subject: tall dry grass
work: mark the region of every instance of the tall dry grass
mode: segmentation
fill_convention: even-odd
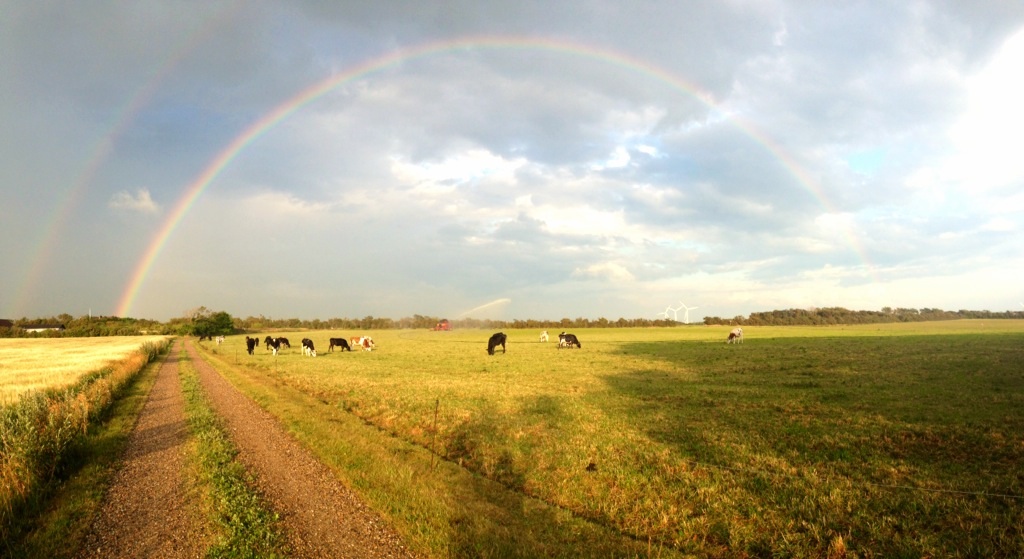
[[[69,451],[104,414],[114,402],[122,389],[128,385],[145,366],[166,350],[170,343],[169,339],[143,343],[136,351],[102,369],[85,374],[73,385],[29,392],[22,395],[16,403],[0,407],[0,540],[8,540],[12,526],[20,510],[34,499],[54,478],[63,466]]]

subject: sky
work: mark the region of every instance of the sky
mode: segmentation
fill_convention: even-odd
[[[0,0],[0,278],[0,318],[101,315],[168,320],[201,306],[237,316],[308,319],[431,316],[454,319],[669,318],[692,321],[789,308],[1024,310],[1024,3],[1014,0],[853,2],[757,1],[468,1],[368,2],[183,0],[82,2]]]

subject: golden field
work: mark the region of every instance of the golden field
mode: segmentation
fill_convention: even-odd
[[[123,358],[147,342],[157,342],[165,336],[129,336],[124,337],[66,338],[10,338],[0,339],[0,404],[7,404],[17,400],[21,394],[32,390],[71,385],[83,375],[103,368],[109,363]]]

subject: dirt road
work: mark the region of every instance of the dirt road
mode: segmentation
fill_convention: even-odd
[[[184,445],[188,435],[184,420],[182,389],[177,377],[179,352],[183,344],[214,410],[222,419],[239,453],[239,461],[254,475],[259,490],[274,511],[278,513],[294,558],[384,558],[413,557],[395,531],[296,441],[272,417],[235,389],[198,355],[190,341],[177,341],[161,367],[154,388],[130,439],[124,466],[118,473],[85,546],[86,557],[199,557],[204,553],[209,536],[198,516],[198,506],[189,500],[182,471]]]
[[[203,557],[211,535],[197,507],[190,498],[184,468],[188,428],[185,421],[182,389],[178,377],[180,340],[172,346],[159,369],[156,380],[129,439],[121,467],[115,475],[100,512],[85,540],[81,555],[91,558],[132,557],[161,557],[174,558]]]

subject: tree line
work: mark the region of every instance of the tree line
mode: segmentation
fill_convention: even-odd
[[[753,326],[866,324],[881,323],[937,321],[965,319],[1024,319],[1024,311],[1011,311],[995,312],[986,310],[978,311],[968,310],[948,311],[936,308],[898,308],[884,307],[879,311],[851,310],[840,307],[825,307],[823,308],[777,310],[751,313],[748,317],[738,316],[729,319],[717,317],[705,317],[704,324],[711,325],[749,325]]]
[[[12,326],[0,327],[0,337],[81,337],[135,335],[215,336],[276,330],[339,330],[432,329],[442,321],[443,317],[415,314],[410,317],[395,319],[380,317],[313,319],[256,317],[236,318],[225,312],[199,307],[166,322],[123,317],[91,316],[74,317],[68,314],[32,319],[26,318],[10,321]],[[767,326],[772,325],[826,325],[932,321],[966,319],[1024,319],[1023,311],[1006,311],[1002,312],[961,310],[950,311],[934,308],[884,308],[879,311],[851,310],[840,307],[774,310],[730,318],[704,317],[703,325]],[[620,318],[613,320],[602,317],[595,319],[578,317],[553,320],[517,319],[503,320],[460,318],[448,320],[454,329],[539,329],[560,330],[594,328],[641,328],[678,326],[683,324],[672,319]],[[64,329],[30,332],[27,328],[58,325]]]

